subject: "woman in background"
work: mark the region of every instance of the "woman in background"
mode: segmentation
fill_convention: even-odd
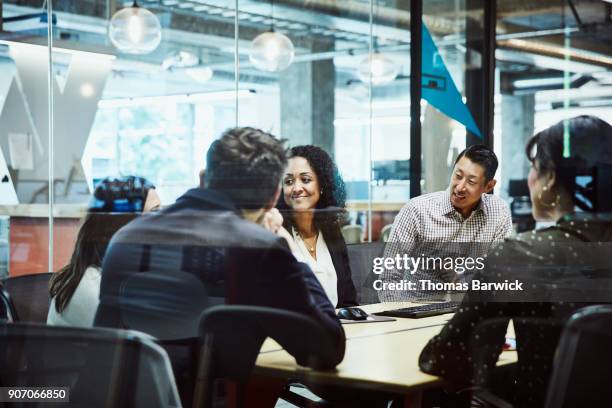
[[[609,218],[598,216],[596,204],[597,190],[594,179],[587,185],[577,185],[576,178],[595,174],[599,164],[612,162],[612,125],[592,116],[580,116],[556,124],[536,134],[526,146],[527,156],[532,165],[528,178],[533,215],[536,220],[556,222],[554,226],[522,233],[499,244],[489,255],[483,272],[473,278],[496,283],[516,280],[523,283],[523,291],[469,291],[455,315],[427,345],[421,353],[419,363],[422,371],[443,377],[459,387],[490,386],[498,358],[504,344],[509,320],[513,318],[519,362],[510,380],[504,384],[502,397],[509,399],[514,407],[543,407],[561,328],[567,319],[579,308],[589,303],[609,302],[612,297],[612,282],[584,271],[610,271],[608,254],[590,242],[612,242],[612,223]],[[611,180],[599,180],[599,186],[610,185]],[[575,212],[576,206],[586,212]]]
[[[129,176],[117,179],[108,178],[101,181],[94,191],[92,201],[76,239],[75,248],[69,263],[52,277],[50,283],[51,302],[46,324],[55,325],[92,327],[99,300],[102,260],[108,244],[115,232],[135,218],[137,213],[159,209],[161,203],[152,183],[141,177]]]
[[[341,233],[341,224],[345,217],[345,203],[346,195],[345,186],[332,159],[323,149],[310,145],[292,147],[289,152],[288,166],[282,182],[283,186],[283,196],[279,201],[278,207],[283,215],[283,225],[290,237],[289,242],[294,256],[299,260],[308,264],[315,274],[333,305],[337,307],[357,306],[355,287],[352,280],[346,244]]]

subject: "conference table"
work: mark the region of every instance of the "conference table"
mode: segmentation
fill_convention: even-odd
[[[443,382],[440,378],[421,372],[418,365],[418,358],[427,341],[439,332],[444,324],[451,318],[452,313],[418,319],[409,319],[399,318],[395,321],[348,324],[343,325],[347,340],[345,357],[334,371],[317,371],[297,365],[296,361],[275,342],[269,339],[263,344],[253,373],[254,385],[272,390],[275,383],[278,388],[288,379],[295,379],[306,384],[336,385],[387,392],[404,395],[405,406],[420,406],[422,392],[429,388],[442,386]],[[361,308],[370,313],[418,305],[413,303],[385,303],[361,306]],[[498,364],[503,365],[514,362],[518,359],[515,351],[504,351],[500,356]],[[514,332],[509,326],[509,333]]]

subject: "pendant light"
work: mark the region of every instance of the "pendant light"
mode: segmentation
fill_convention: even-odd
[[[108,29],[108,35],[113,45],[122,52],[130,54],[146,54],[155,50],[161,42],[161,25],[157,16],[145,8],[140,7],[135,0],[131,7],[127,7],[120,10],[114,14],[110,21]]]
[[[361,81],[368,83],[372,80],[372,85],[383,85],[392,82],[397,76],[399,72],[399,67],[396,62],[382,54],[377,49],[372,55],[367,57],[359,64],[358,71],[358,75]]]
[[[372,47],[374,52],[359,63],[357,75],[363,83],[370,83],[375,86],[387,84],[395,80],[401,67],[392,59],[379,52],[378,44],[378,37],[372,37],[373,42]],[[374,14],[378,14],[378,0],[375,0],[374,7]]]
[[[213,69],[211,67],[204,65],[199,65],[185,70],[186,74],[194,80],[200,83],[204,83],[209,81],[213,77],[214,73]]]
[[[279,72],[289,67],[294,59],[295,53],[293,44],[287,36],[281,33],[275,32],[274,27],[274,0],[271,0],[271,18],[272,22],[270,31],[262,33],[253,39],[249,56],[251,63],[258,69],[270,72]]]

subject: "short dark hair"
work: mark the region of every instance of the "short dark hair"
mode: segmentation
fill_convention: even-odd
[[[548,171],[555,172],[556,180],[555,184],[569,194],[574,195],[576,184],[575,175],[592,174],[594,167],[600,163],[612,161],[612,126],[601,119],[587,114],[562,121],[537,133],[529,140],[526,146],[526,153],[529,160],[533,163],[537,163],[537,172]],[[570,153],[569,157],[564,157],[563,153],[566,130],[569,134],[569,141]],[[589,209],[574,197],[575,204],[585,210]],[[592,190],[587,196],[596,194]]]
[[[493,150],[484,145],[479,144],[466,147],[457,157],[454,164],[456,165],[461,158],[466,157],[471,161],[482,166],[485,170],[485,182],[491,181],[494,177],[498,167],[498,160]]]
[[[207,160],[203,186],[223,193],[229,197],[238,209],[257,209],[264,208],[270,201],[279,187],[281,178],[287,162],[283,141],[277,139],[272,135],[261,130],[250,127],[237,127],[225,131],[219,139],[212,143],[207,153]]]

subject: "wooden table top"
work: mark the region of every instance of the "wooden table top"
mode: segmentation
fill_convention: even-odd
[[[255,373],[263,376],[295,378],[304,382],[346,385],[402,393],[426,388],[438,385],[441,380],[437,377],[421,372],[418,366],[418,357],[429,339],[438,334],[445,322],[449,320],[452,314],[446,314],[419,319],[398,319],[392,322],[375,322],[344,325],[347,340],[345,357],[334,371],[317,371],[297,365],[294,358],[287,353],[275,342],[269,339],[265,342],[256,363]],[[417,305],[409,303],[385,303],[361,307],[369,313]],[[498,364],[508,364],[516,361],[517,356],[515,351],[503,351]]]

